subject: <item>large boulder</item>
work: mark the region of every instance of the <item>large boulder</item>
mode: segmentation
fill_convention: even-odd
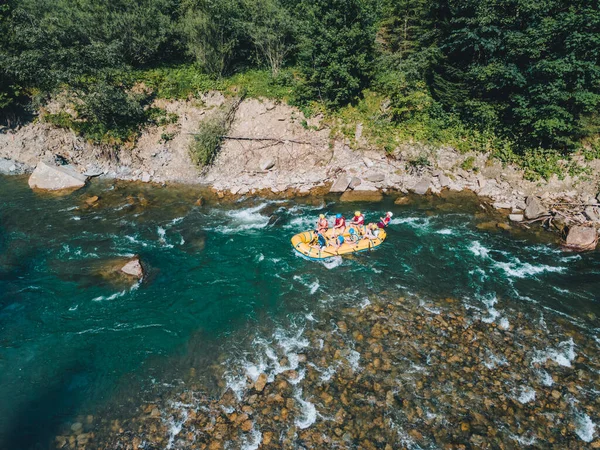
[[[529,220],[536,219],[544,215],[548,215],[548,210],[537,197],[533,196],[529,196],[526,201],[527,206],[524,212],[525,218]]]
[[[35,169],[29,179],[29,186],[33,189],[53,191],[66,190],[75,190],[85,186],[88,177],[80,173],[73,167],[69,165],[61,166],[57,166],[46,162],[40,161]]]
[[[565,241],[565,245],[570,248],[578,250],[591,250],[595,248],[597,243],[598,237],[597,231],[594,227],[576,226],[570,227]]]
[[[431,180],[428,178],[424,178],[417,182],[416,184],[412,189],[412,191],[416,194],[420,195],[424,195],[428,193],[431,187]]]
[[[360,178],[356,177],[353,177],[348,187],[351,189],[354,189],[361,185],[362,182]]]
[[[331,187],[329,192],[332,193],[341,193],[346,191],[351,181],[351,178],[344,174],[341,174],[336,180]]]

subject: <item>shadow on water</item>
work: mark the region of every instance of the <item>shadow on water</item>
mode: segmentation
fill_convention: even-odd
[[[0,429],[0,449],[11,450],[40,450],[49,448],[51,442],[58,433],[61,425],[71,418],[85,399],[84,395],[75,395],[73,389],[81,384],[81,378],[86,376],[89,368],[76,363],[62,370],[63,376],[45,386],[44,392],[25,402],[16,409],[9,420],[6,416],[7,425],[5,430]]]

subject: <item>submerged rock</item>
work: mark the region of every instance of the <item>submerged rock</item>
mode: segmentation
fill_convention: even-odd
[[[373,190],[361,189],[357,189],[345,192],[340,198],[340,202],[378,202],[383,200],[383,194],[374,188]]]
[[[69,165],[59,166],[40,161],[35,169],[29,179],[29,186],[33,189],[53,191],[64,190],[74,190],[84,187],[88,177],[80,173],[73,167]]]

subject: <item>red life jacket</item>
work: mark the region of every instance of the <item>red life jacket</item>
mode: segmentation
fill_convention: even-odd
[[[389,225],[390,221],[391,220],[389,216],[385,216],[387,217],[384,217],[383,221],[386,226]]]
[[[359,225],[364,225],[364,217],[365,216],[361,215],[357,217],[355,215],[354,222],[357,223]]]
[[[343,217],[339,218],[340,219],[336,218],[335,221],[335,225],[336,227],[342,225],[340,226],[345,226],[345,218]]]

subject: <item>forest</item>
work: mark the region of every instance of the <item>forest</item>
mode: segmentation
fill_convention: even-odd
[[[600,157],[600,2],[593,0],[250,0],[7,0],[0,9],[0,124],[16,123],[34,114],[58,92],[68,91],[78,98],[76,121],[66,113],[48,118],[58,125],[68,126],[92,139],[124,139],[154,119],[152,109],[147,107],[154,97],[185,98],[204,88],[224,88],[237,84],[251,95],[280,97],[309,113],[323,110],[342,119],[356,117],[371,124],[373,141],[389,152],[401,142],[418,142],[489,151],[504,161],[517,162],[538,175],[548,177],[554,169],[548,163],[580,151],[588,158]],[[140,81],[150,89],[140,92],[131,88]]]

